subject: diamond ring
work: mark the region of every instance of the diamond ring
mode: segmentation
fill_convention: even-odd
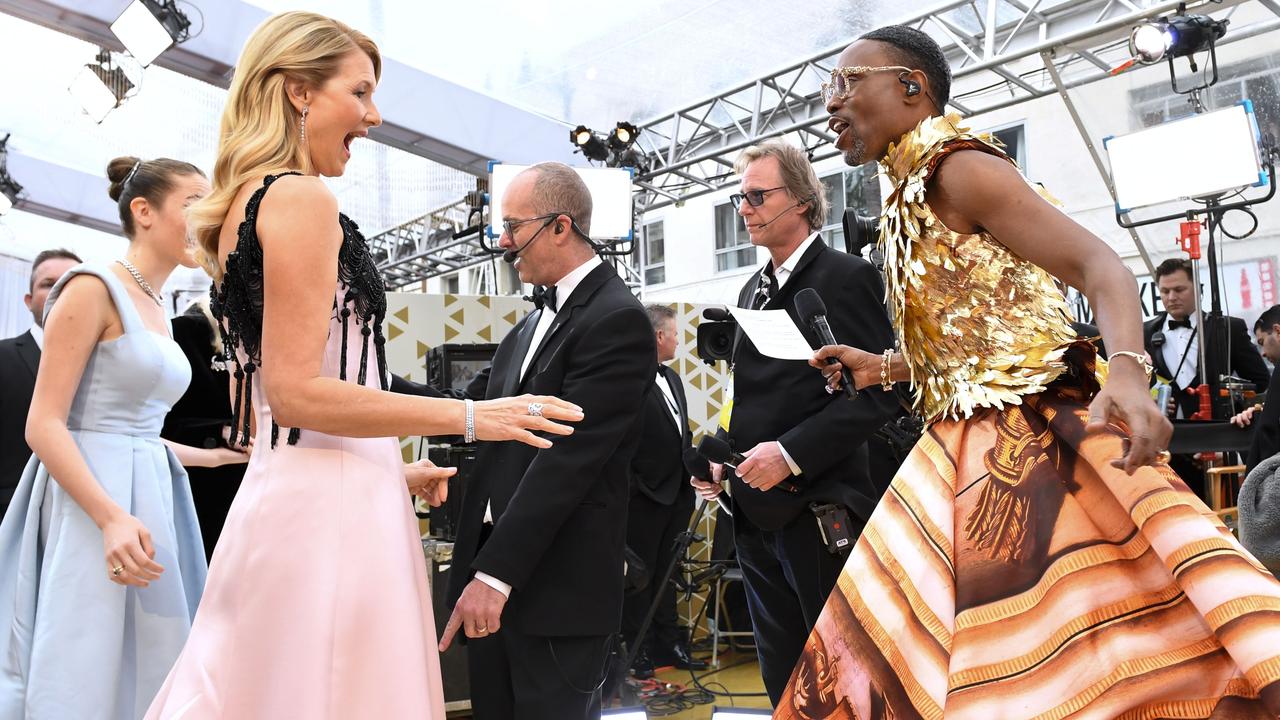
[[[543,417],[543,412],[544,404],[535,402],[528,405],[528,415],[536,417]]]

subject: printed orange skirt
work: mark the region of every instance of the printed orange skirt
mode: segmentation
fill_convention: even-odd
[[[1144,468],[1131,477],[1109,465],[1125,443],[1120,430],[1086,435],[1087,404],[1097,385],[1066,378],[1020,406],[933,425],[907,459],[857,542],[795,669],[774,720],[952,718],[979,720],[1049,718],[1274,718],[1280,715],[1280,583],[1243,549],[1214,514],[1165,466]]]

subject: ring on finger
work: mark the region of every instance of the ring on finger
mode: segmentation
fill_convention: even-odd
[[[544,404],[537,402],[528,403],[528,415],[536,417],[543,417]]]
[[[123,572],[124,568],[122,565],[111,568],[111,574],[115,577],[117,577]]]

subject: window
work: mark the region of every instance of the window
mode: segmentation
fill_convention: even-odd
[[[460,278],[458,274],[454,274],[443,278],[443,288],[445,293],[458,295],[460,291]]]
[[[1252,101],[1263,142],[1280,137],[1280,59],[1271,55],[1219,67],[1219,82],[1201,95],[1207,110],[1224,109],[1244,99]],[[1131,91],[1131,125],[1135,130],[1150,127],[1194,114],[1186,95],[1175,94],[1169,82],[1165,81]]]
[[[664,225],[662,221],[647,224],[643,228],[643,254],[642,265],[644,282],[645,286],[660,284],[666,282],[665,271],[665,258]]]
[[[990,131],[993,136],[1002,144],[1007,155],[1017,162],[1023,173],[1027,175],[1025,124],[1018,124],[996,129]]]
[[[750,238],[739,216],[730,202],[715,207],[715,249],[716,271],[723,272],[755,265],[757,255],[755,247],[751,245]]]
[[[847,251],[843,221],[846,210],[853,209],[863,216],[878,218],[881,207],[880,191],[875,164],[867,164],[820,178],[829,204],[829,211],[821,232],[822,241],[836,250]]]

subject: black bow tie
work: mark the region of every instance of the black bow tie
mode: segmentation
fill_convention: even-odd
[[[536,308],[540,310],[548,306],[553,313],[557,312],[556,286],[549,287],[535,286],[531,295],[525,299],[533,302]]]
[[[1170,318],[1169,323],[1169,329],[1171,330],[1181,328],[1191,329],[1192,325],[1189,319],[1177,320]]]

